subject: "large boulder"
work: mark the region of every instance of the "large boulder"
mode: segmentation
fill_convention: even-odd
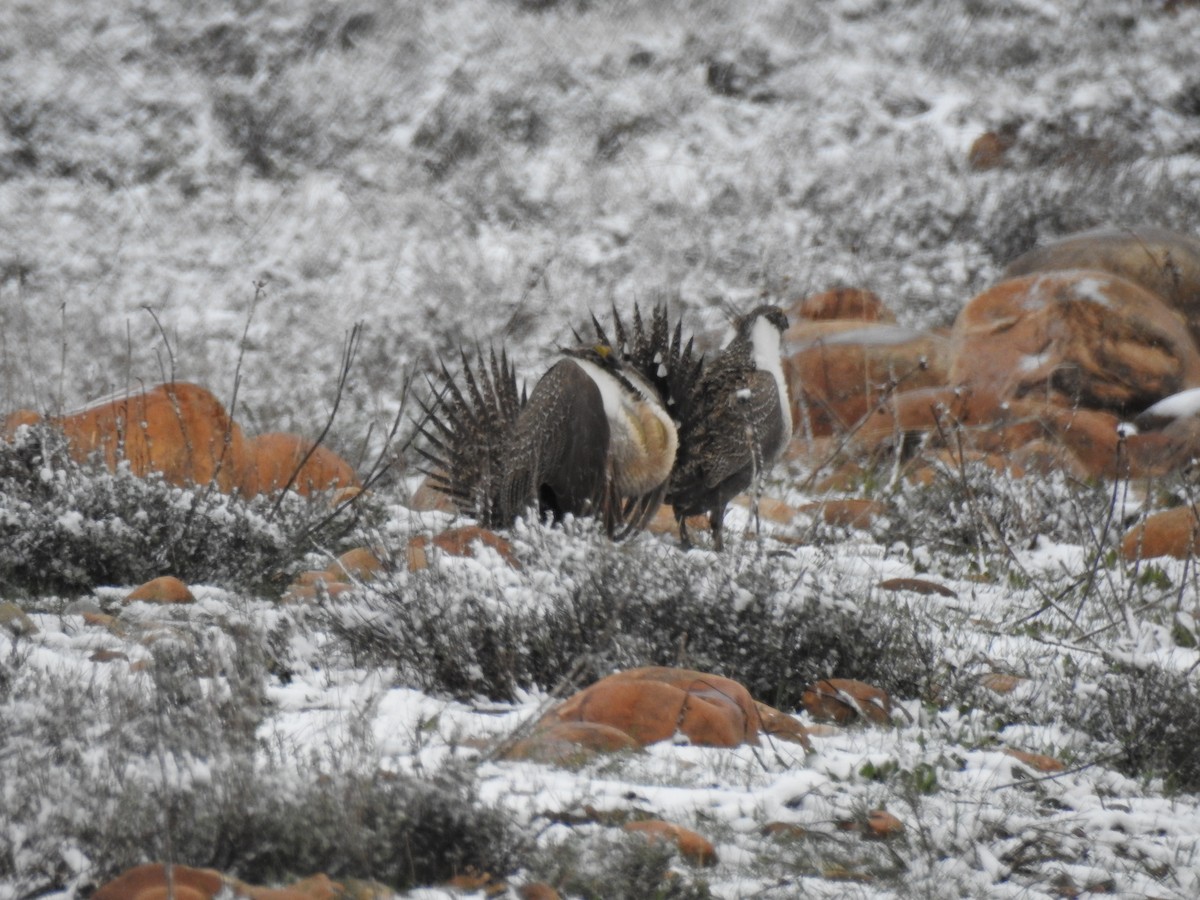
[[[885,305],[880,297],[871,290],[848,287],[838,287],[803,297],[792,304],[786,311],[789,321],[808,320],[854,320],[876,322],[896,322],[895,316]]]
[[[785,333],[784,368],[792,398],[793,420],[797,434],[816,437],[847,432],[885,396],[898,389],[914,389],[946,385],[949,342],[945,335],[888,324],[838,320],[830,321],[798,321]]]
[[[1200,384],[1200,352],[1181,316],[1155,294],[1120,276],[1097,270],[1074,270],[1027,275],[1003,281],[973,298],[959,314],[952,330],[953,351],[949,374],[950,383],[990,391],[1005,399],[1019,397],[1063,398],[1067,404],[1124,414],[1137,412],[1165,396]]]
[[[96,453],[111,470],[126,461],[135,475],[144,476],[157,471],[169,482],[178,486],[216,484],[220,490],[229,491],[235,486],[246,452],[246,440],[241,429],[230,417],[219,400],[207,389],[187,382],[173,382],[146,389],[132,390],[104,399],[50,421],[65,433],[72,456],[81,462]]]
[[[360,487],[361,483],[353,467],[334,451],[299,435],[288,433],[266,433],[246,440],[243,462],[238,474],[238,486],[242,494],[247,498],[288,489],[305,496],[326,491]]]
[[[1139,227],[1127,229],[1103,228],[1068,236],[1029,251],[1010,262],[1003,275],[1007,279],[1039,272],[1085,269],[1106,271],[1134,282],[1159,296],[1172,308],[1182,314],[1193,337],[1200,343],[1200,240],[1194,236],[1157,227]]]
[[[586,722],[609,726],[627,734],[641,747],[668,739],[680,732],[696,745],[730,747],[758,740],[760,712],[745,686],[731,679],[692,670],[667,667],[647,667],[628,670],[611,675],[580,691],[547,713],[542,722],[545,728],[560,722]]]
[[[128,870],[92,893],[92,900],[163,900],[172,896],[177,900],[214,900],[218,897],[243,900],[334,900],[345,895],[343,886],[322,874],[298,881],[286,888],[267,888],[248,885],[212,869],[202,869],[179,865],[168,867],[162,864],[145,864]]]

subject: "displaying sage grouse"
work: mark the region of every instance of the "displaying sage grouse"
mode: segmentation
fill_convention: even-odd
[[[723,521],[726,505],[763,475],[781,454],[792,436],[792,420],[788,391],[781,360],[781,339],[789,321],[778,306],[763,305],[734,321],[735,335],[714,361],[705,365],[694,385],[678,401],[679,452],[665,499],[672,505],[684,547],[691,545],[685,521],[688,516],[708,513],[715,550],[723,547]]]
[[[627,365],[607,342],[567,349],[527,396],[517,391],[515,373],[505,357],[480,358],[474,371],[464,356],[462,390],[443,366],[444,390],[423,408],[426,421],[419,427],[431,446],[421,452],[432,465],[432,484],[451,497],[459,508],[490,527],[506,527],[531,507],[558,522],[566,515],[597,517],[613,537],[644,527],[662,502],[678,448],[677,430],[653,384]]]

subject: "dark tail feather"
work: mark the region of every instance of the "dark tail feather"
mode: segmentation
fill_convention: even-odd
[[[418,401],[423,415],[416,428],[426,443],[416,450],[427,464],[432,486],[449,497],[461,511],[488,525],[497,526],[498,493],[504,457],[506,438],[524,402],[524,393],[518,396],[515,372],[503,350],[498,360],[493,348],[488,359],[478,350],[474,365],[464,351],[462,357],[461,385],[443,363],[437,385],[431,384],[430,397]]]

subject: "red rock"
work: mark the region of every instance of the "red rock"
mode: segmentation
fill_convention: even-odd
[[[526,760],[570,766],[581,764],[599,753],[610,753],[640,749],[641,745],[633,738],[618,728],[603,723],[576,721],[556,721],[539,728],[529,737],[515,744],[505,755],[505,759]]]
[[[1085,480],[1092,475],[1079,459],[1067,448],[1057,441],[1044,439],[1036,439],[1013,449],[1009,457],[1012,463],[1028,473],[1047,474],[1054,472],[1062,472],[1070,478]]]
[[[167,481],[179,486],[215,484],[223,491],[231,490],[246,456],[245,441],[241,428],[231,420],[221,403],[207,390],[191,383],[175,382],[102,400],[51,422],[65,433],[72,456],[80,462],[97,453],[110,470],[126,460],[133,474],[140,476],[160,472]]]
[[[128,656],[124,652],[110,649],[101,648],[96,650],[90,655],[89,660],[93,662],[103,663],[115,661],[128,661]]]
[[[763,519],[780,524],[787,524],[793,521],[797,512],[796,508],[779,499],[767,496],[760,496],[755,499],[742,493],[732,501],[739,506],[750,509],[756,500],[758,515]]]
[[[43,421],[43,417],[35,411],[27,409],[19,409],[9,414],[4,418],[3,423],[0,427],[0,439],[11,441],[19,427],[25,425],[35,425]]]
[[[805,837],[809,835],[809,830],[798,824],[775,821],[763,826],[761,830],[764,836],[782,838],[796,839]]]
[[[38,633],[39,629],[34,621],[16,603],[9,601],[0,601],[0,627],[19,637]]]
[[[786,312],[790,321],[803,319],[812,320],[850,320],[895,323],[895,316],[885,305],[880,297],[873,291],[849,287],[838,287],[807,296],[794,303]]]
[[[802,703],[815,720],[830,720],[842,725],[861,719],[878,724],[890,723],[891,708],[890,699],[884,691],[860,681],[851,679],[834,678],[818,681],[803,692]]]
[[[778,739],[800,744],[807,752],[813,750],[809,735],[809,729],[805,728],[795,717],[760,702],[755,702],[759,718],[759,729],[763,734]]]
[[[904,833],[905,828],[902,822],[894,815],[884,810],[876,810],[868,813],[866,828],[862,835],[866,838],[884,840],[899,836]]]
[[[286,487],[302,495],[347,488],[360,488],[361,484],[353,467],[332,450],[299,435],[286,433],[266,433],[247,440],[243,462],[238,474],[238,486],[243,496],[251,498],[261,494],[278,492]]]
[[[1013,408],[1026,410],[1029,415],[1037,416],[1050,437],[1068,449],[1090,475],[1097,477],[1114,477],[1128,474],[1128,470],[1122,468],[1122,458],[1119,452],[1121,440],[1119,431],[1120,419],[1112,413],[1098,410],[1064,408],[1052,403],[1032,400],[1013,401]]]
[[[884,580],[878,584],[881,589],[892,591],[909,591],[925,595],[936,594],[953,598],[957,597],[956,592],[942,584],[925,579],[917,578],[900,577]]]
[[[1048,773],[1064,771],[1066,767],[1061,761],[1047,755],[1037,754],[1011,748],[1007,748],[1003,751],[1036,771]]]
[[[189,603],[194,602],[195,598],[185,583],[173,576],[160,576],[137,587],[126,596],[126,602],[141,601],[160,603]]]
[[[542,882],[536,882],[523,885],[517,889],[517,894],[520,900],[561,900],[561,895],[551,886]]]
[[[521,567],[512,550],[511,543],[492,531],[472,525],[447,530],[430,539],[422,535],[415,536],[409,542],[406,549],[408,567],[410,571],[419,571],[429,567],[429,554],[428,549],[430,543],[449,555],[458,556],[475,556],[474,546],[478,543],[493,549],[515,570]]]
[[[970,167],[977,171],[986,171],[1004,166],[1007,160],[1007,155],[1014,142],[1014,138],[1010,135],[995,131],[988,131],[977,137],[970,147],[967,160]]]
[[[785,335],[784,370],[792,400],[794,428],[798,434],[817,436],[846,433],[886,395],[898,388],[909,389],[946,385],[949,341],[940,335],[889,325],[844,321],[800,322],[792,326]]]
[[[322,874],[297,882],[288,888],[268,888],[251,886],[227,877],[213,869],[198,869],[180,865],[171,866],[170,879],[163,864],[146,864],[129,870],[101,887],[92,896],[92,900],[167,900],[172,897],[176,900],[215,900],[218,896],[238,898],[245,900],[335,900],[343,895],[343,886]]]
[[[913,433],[929,433],[945,440],[954,440],[959,430],[994,424],[1002,416],[1003,406],[1001,399],[996,393],[983,388],[961,387],[928,387],[900,391],[872,410],[855,431],[854,444],[865,449],[873,449],[887,444],[892,445],[905,435]]]
[[[975,386],[1008,398],[1059,395],[1084,408],[1117,412],[1139,411],[1159,399],[1200,383],[1200,350],[1180,316],[1155,294],[1115,274],[1092,270],[1071,270],[1028,275],[1003,281],[970,300],[960,313],[953,327],[954,350],[949,372],[950,384]]]
[[[383,562],[375,552],[367,547],[357,547],[343,553],[325,570],[328,574],[344,581],[369,581],[384,571],[385,567]]]
[[[1010,262],[1003,275],[1007,279],[1039,272],[1085,269],[1106,271],[1132,281],[1163,299],[1168,306],[1182,314],[1193,337],[1200,343],[1200,240],[1192,235],[1157,227],[1140,227],[1127,229],[1103,228],[1071,235],[1029,251]]]
[[[146,864],[128,870],[93,893],[92,900],[159,900],[168,896],[167,892],[168,884],[173,885],[175,900],[212,900],[225,886],[225,880],[218,871],[210,869],[197,869],[178,865],[172,866],[169,880],[164,864]]]
[[[115,616],[103,613],[85,612],[81,614],[85,624],[103,628],[114,631],[119,628],[119,623]]]
[[[1129,561],[1167,556],[1182,559],[1190,558],[1200,552],[1200,506],[1185,505],[1167,510],[1153,513],[1125,533],[1121,542],[1121,557]]]
[[[914,458],[905,468],[904,477],[910,483],[927,486],[948,480],[960,480],[964,465],[985,465],[997,475],[1013,478],[1025,477],[1025,469],[1010,456],[965,449],[961,451],[947,447],[939,447],[927,451]]]
[[[284,603],[315,603],[326,597],[334,598],[353,591],[355,586],[349,582],[321,580],[307,584],[296,583],[290,586],[280,599]]]
[[[438,511],[452,513],[456,511],[456,507],[453,501],[448,495],[434,487],[430,476],[426,476],[422,481],[410,499],[409,505],[411,509],[418,511]]]
[[[987,673],[980,677],[979,682],[981,686],[995,693],[1002,695],[1010,693],[1026,681],[1026,679],[1011,674],[1001,673]]]
[[[858,832],[865,840],[885,840],[902,835],[905,829],[902,822],[892,814],[884,810],[874,810],[867,813],[865,820],[853,819],[840,820],[836,823],[840,830]]]
[[[665,667],[649,667],[625,671],[607,677],[580,691],[546,714],[543,722],[591,722],[618,728],[642,746],[669,739],[680,732],[696,745],[731,747],[758,740],[758,710],[746,689],[736,681],[691,670]]]
[[[715,865],[718,860],[716,850],[712,843],[696,832],[673,823],[655,819],[628,823],[623,826],[625,831],[641,834],[651,841],[664,841],[674,843],[678,848],[682,858],[695,865],[708,866]]]
[[[661,535],[678,535],[678,526],[675,520],[674,512],[671,506],[667,504],[662,504],[655,513],[645,529],[649,533]],[[702,514],[688,517],[686,521],[688,528],[701,533],[708,528],[708,517]]]
[[[831,499],[802,505],[797,511],[801,513],[820,515],[828,525],[861,528],[868,528],[878,519],[886,515],[888,508],[885,502],[859,498]]]

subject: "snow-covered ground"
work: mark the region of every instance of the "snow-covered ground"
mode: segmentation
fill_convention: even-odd
[[[666,297],[703,336],[761,295],[780,302],[842,283],[876,290],[905,327],[939,327],[1035,241],[1098,225],[1156,224],[1194,232],[1200,205],[1200,6],[1185,2],[717,2],[453,2],[75,3],[0,3],[0,409],[69,410],[127,385],[173,377],[210,386],[249,430],[319,431],[331,406],[345,338],[356,321],[366,328],[331,440],[354,461],[377,452],[411,375],[473,343],[502,342],[529,379],[591,311]],[[335,632],[339,616],[387,616],[417,576],[400,573],[321,608],[281,606],[250,587],[196,585],[195,605],[121,605],[128,586],[101,583],[81,597],[42,596],[0,580],[0,596],[25,610],[36,630],[10,623],[0,650],[0,897],[83,895],[134,833],[156,835],[143,858],[164,859],[172,797],[200,783],[229,807],[232,764],[248,740],[270,784],[332,771],[429,774],[451,758],[468,762],[484,805],[498,805],[542,848],[583,844],[612,830],[582,809],[664,816],[714,840],[721,862],[680,882],[720,897],[1063,897],[1087,890],[1131,897],[1200,897],[1200,808],[1195,765],[1184,790],[1151,750],[1136,754],[1136,731],[1176,748],[1152,672],[1178,678],[1181,729],[1198,729],[1196,574],[1187,562],[1128,565],[1110,554],[1128,503],[1104,504],[1106,489],[1054,482],[1036,489],[977,472],[988,485],[934,504],[888,484],[870,488],[893,504],[891,517],[865,533],[792,525],[802,544],[739,542],[723,560],[699,551],[682,564],[672,543],[644,535],[622,550],[647,571],[712,572],[708,599],[747,600],[727,586],[757,567],[769,573],[776,601],[819,610],[825,600],[889,620],[905,653],[927,647],[929,675],[898,704],[892,728],[853,728],[813,737],[814,753],[771,740],[729,751],[668,744],[570,769],[493,758],[488,750],[540,714],[550,686],[520,691],[516,703],[450,698]],[[494,559],[444,559],[433,583],[503,609],[565,602],[573,582],[554,558],[603,556],[592,535],[519,536],[520,573]],[[445,523],[403,510],[404,479],[383,487],[389,515],[373,535],[397,550],[406,534]],[[906,825],[902,837],[874,843],[839,825],[884,807]],[[968,161],[974,139],[992,130],[1010,144],[1004,166],[978,171]],[[936,580],[956,596],[880,591],[879,581],[904,575]],[[97,836],[87,822],[120,823],[120,802],[164,822]],[[1026,679],[1007,696],[971,687],[989,671]],[[1003,749],[1054,755],[1067,769],[1043,774]],[[778,472],[771,493],[800,504],[797,473]],[[200,865],[223,858],[217,838],[185,860]],[[120,613],[112,626],[85,622],[84,612]],[[792,836],[762,834],[773,821],[801,826]],[[1150,488],[1189,497],[1186,481]],[[1099,722],[1121,712],[1133,733]],[[204,730],[220,719],[233,737]]]

